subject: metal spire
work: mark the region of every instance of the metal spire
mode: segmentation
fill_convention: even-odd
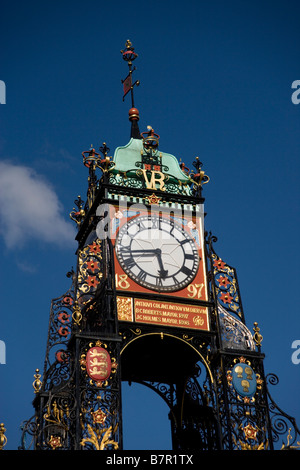
[[[130,40],[127,40],[125,45],[126,49],[121,51],[124,60],[128,63],[129,71],[128,75],[125,79],[121,81],[123,85],[123,102],[126,96],[130,91],[131,95],[131,108],[129,111],[129,119],[132,123],[131,130],[131,137],[140,139],[141,137],[138,125],[137,123],[139,119],[139,111],[135,108],[134,99],[134,85],[138,86],[140,83],[138,79],[133,83],[132,77],[132,73],[136,70],[136,66],[132,68],[132,63],[138,56],[135,51]]]

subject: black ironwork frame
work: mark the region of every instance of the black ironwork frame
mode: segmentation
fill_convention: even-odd
[[[109,238],[99,241],[95,230],[98,221],[96,211],[99,204],[113,202],[111,193],[145,200],[153,191],[144,189],[127,188],[110,185],[108,174],[104,172],[94,197],[84,209],[85,217],[79,222],[77,238],[78,246],[78,259],[76,272],[71,272],[72,285],[67,293],[53,301],[51,306],[47,346],[42,386],[36,393],[33,403],[35,410],[34,416],[23,424],[22,442],[20,448],[49,449],[97,449],[114,450],[123,448],[121,381],[126,380],[138,382],[150,388],[165,400],[170,410],[173,450],[259,449],[275,449],[280,439],[290,433],[290,445],[296,444],[299,437],[299,430],[294,419],[283,412],[271,398],[268,385],[279,381],[275,375],[265,375],[260,344],[246,327],[236,271],[219,258],[214,249],[215,237],[206,233],[205,252],[209,290],[209,298],[206,304],[210,312],[210,331],[181,330],[176,328],[153,325],[130,324],[118,320],[113,247]],[[129,375],[130,364],[124,364],[124,351],[130,349],[134,338],[145,338],[150,335],[169,341],[170,348],[180,343],[185,360],[184,373],[180,369],[164,383],[162,376],[145,376],[145,370],[136,367],[133,375]],[[114,370],[104,383],[95,383],[87,373],[85,362],[86,350],[96,344],[104,346],[113,362]],[[246,361],[255,373],[258,386],[254,395],[250,398],[241,397],[232,384],[232,371],[236,361]],[[166,202],[192,205],[202,204],[204,200],[199,192],[194,196],[168,194],[157,192]],[[163,299],[159,294],[151,294],[152,298]],[[193,354],[185,354],[192,349]],[[143,357],[143,347],[140,352]]]

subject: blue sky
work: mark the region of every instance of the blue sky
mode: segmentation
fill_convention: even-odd
[[[6,344],[6,364],[0,364],[0,421],[5,423],[8,440],[7,449],[16,449],[19,444],[21,422],[32,415],[33,375],[36,368],[43,369],[47,335],[50,301],[64,293],[70,285],[66,274],[76,263],[75,225],[68,218],[78,194],[85,198],[88,172],[82,163],[81,152],[106,142],[112,155],[116,146],[128,144],[130,129],[128,120],[129,96],[123,103],[121,81],[128,72],[120,52],[129,37],[138,53],[135,76],[142,83],[135,91],[135,103],[140,113],[140,131],[150,124],[160,136],[160,149],[181,158],[190,168],[195,156],[199,156],[210,179],[204,190],[207,229],[219,238],[215,248],[220,257],[237,269],[247,326],[251,329],[256,320],[263,336],[262,350],[266,354],[265,371],[277,374],[281,382],[270,391],[280,407],[300,422],[299,387],[300,365],[292,362],[292,342],[300,339],[298,295],[299,285],[299,154],[300,106],[292,102],[292,82],[300,79],[299,60],[299,3],[295,1],[169,1],[90,1],[29,1],[2,1],[0,18],[1,50],[0,80],[6,83],[6,105],[0,105],[0,278],[1,282],[0,339]],[[124,405],[125,449],[170,449],[170,435],[167,411],[160,400],[139,386],[124,387]],[[167,417],[162,423],[158,421],[162,413]]]

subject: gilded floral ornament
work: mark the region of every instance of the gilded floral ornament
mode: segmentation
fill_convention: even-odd
[[[242,428],[244,432],[245,438],[246,440],[250,439],[257,440],[257,435],[258,429],[250,424],[248,424],[248,425],[243,428]]]
[[[246,422],[243,426],[241,423],[238,427],[243,434],[239,433],[239,439],[234,433],[232,437],[234,443],[237,450],[267,450],[269,446],[268,439],[264,440],[265,430],[259,429],[255,424],[250,422]],[[259,437],[260,433],[263,439],[259,443]],[[235,425],[232,426],[235,427]]]
[[[69,416],[69,408],[61,409],[57,404],[55,400],[52,404],[48,403],[47,410],[47,411],[44,415],[44,419],[49,423],[57,424],[61,426],[66,428],[67,426],[65,421]]]
[[[150,205],[156,204],[155,205],[159,204],[159,203],[161,199],[162,198],[157,197],[154,193],[150,196],[146,197],[147,200]]]
[[[107,417],[107,414],[103,411],[100,409],[97,410],[91,413],[93,418],[93,422],[97,424],[104,424],[105,421]]]
[[[244,441],[239,440],[241,450],[266,450],[268,446],[268,443],[266,443],[266,446],[263,442],[261,443],[256,445],[252,445],[248,443],[242,442]]]
[[[89,437],[82,439],[80,444],[85,447],[87,443],[92,444],[96,450],[105,450],[106,447],[112,446],[114,450],[117,450],[119,446],[117,442],[111,439],[111,435],[117,431],[117,425],[113,432],[111,425],[107,429],[105,428],[100,430],[92,427],[89,423],[87,426]]]
[[[51,435],[50,440],[49,438],[48,445],[53,449],[51,450],[56,450],[57,448],[62,447],[62,441],[60,436],[55,436]]]
[[[292,440],[293,439],[291,433],[291,428],[289,428],[287,438],[287,442],[286,446],[283,442],[282,446],[280,450],[284,450],[291,449],[295,450],[300,448],[300,441],[297,441],[296,444],[297,444],[296,446],[292,446],[290,443]]]
[[[70,412],[68,406],[60,407],[55,399],[53,402],[49,402],[47,406],[47,410],[43,417],[45,421],[45,439],[46,445],[52,448],[53,451],[60,447],[64,447],[64,443],[68,430],[68,421],[70,416]]]

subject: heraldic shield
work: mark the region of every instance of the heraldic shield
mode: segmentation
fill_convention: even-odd
[[[248,364],[244,363],[237,363],[233,369],[232,374],[232,383],[234,388],[239,395],[243,397],[251,397],[255,394],[257,385],[256,376],[252,368]]]

